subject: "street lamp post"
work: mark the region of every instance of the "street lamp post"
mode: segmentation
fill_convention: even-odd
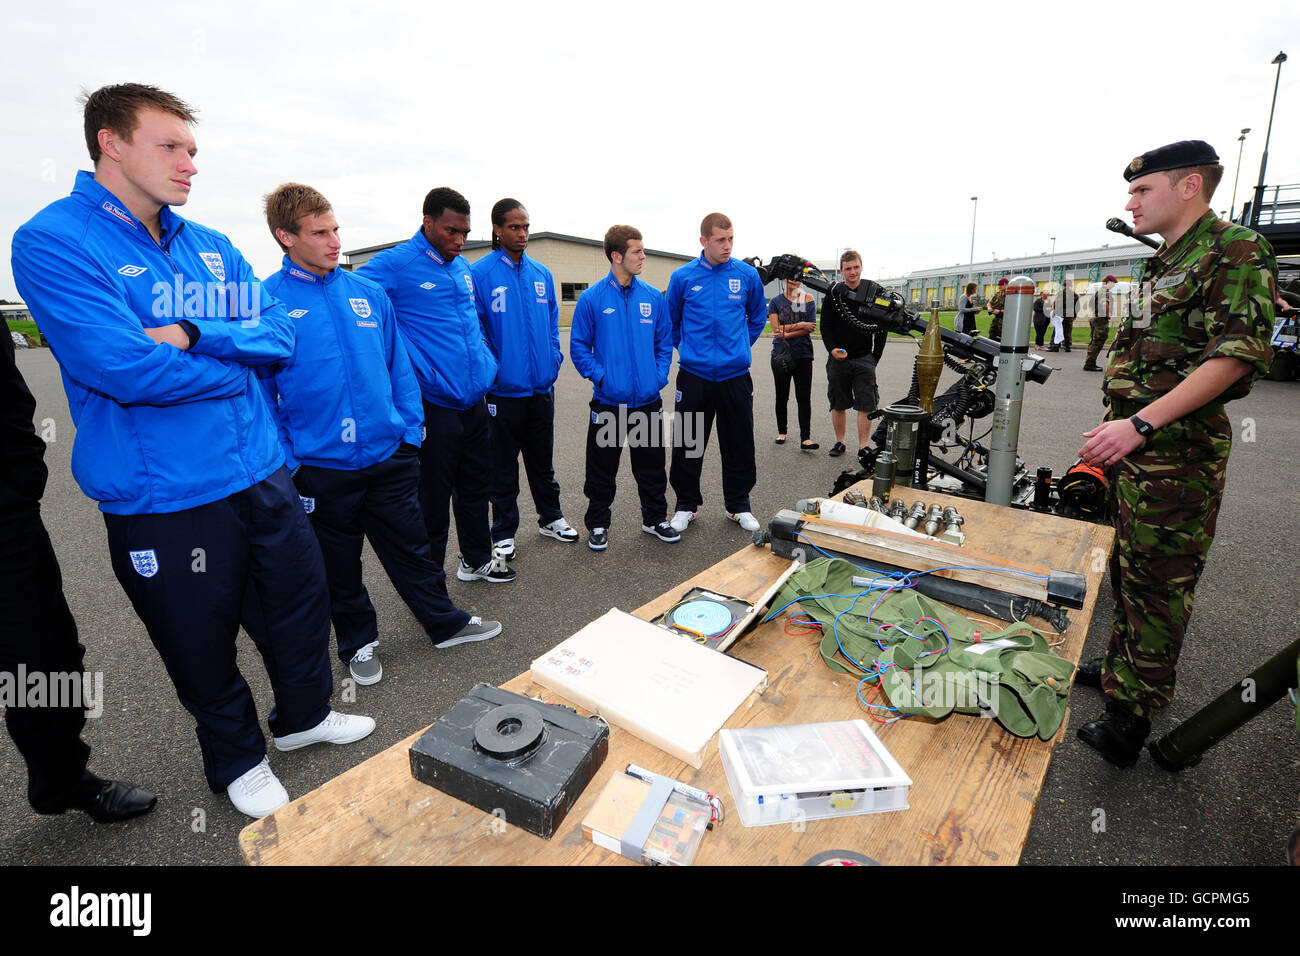
[[[1260,208],[1262,204],[1269,143],[1271,136],[1271,129],[1277,96],[1281,64],[1287,60],[1286,52],[1279,52],[1270,63],[1277,65],[1277,75],[1275,79],[1275,86],[1264,148],[1262,157],[1258,182],[1256,187],[1252,213],[1252,221],[1258,222]]]
[[[978,202],[978,196],[972,196],[971,199],[973,203],[971,243],[970,248],[970,254],[968,270],[968,282],[973,280],[973,251],[975,235],[976,218]]]
[[[1054,253],[1056,237],[1050,237],[1052,245],[1051,250],[1051,254],[1049,260],[1049,270],[1047,279],[1047,283],[1050,287],[1054,266]]]
[[[1229,220],[1232,221],[1235,211],[1235,200],[1237,193],[1242,153],[1246,136],[1250,132],[1250,128],[1243,128],[1239,137],[1239,154],[1238,161],[1234,178],[1234,188],[1229,213]]]

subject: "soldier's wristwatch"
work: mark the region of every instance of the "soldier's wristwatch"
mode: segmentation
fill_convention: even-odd
[[[1155,431],[1154,427],[1136,414],[1130,416],[1129,420],[1134,426],[1138,434],[1145,439],[1149,438]]]

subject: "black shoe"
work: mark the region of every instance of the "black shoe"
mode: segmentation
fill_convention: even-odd
[[[1059,346],[1053,345],[1047,348],[1047,352],[1056,352],[1060,351]]]
[[[1080,728],[1077,733],[1078,737],[1099,752],[1104,759],[1116,766],[1126,768],[1136,764],[1150,730],[1150,720],[1131,711],[1115,701],[1109,701],[1103,714]]]
[[[1101,682],[1102,658],[1095,658],[1079,664],[1075,674],[1073,685],[1101,689]]]
[[[1086,363],[1082,366],[1082,370],[1089,371],[1102,371],[1096,364],[1090,363]]]
[[[847,451],[845,444],[842,442],[836,441],[828,452],[830,457],[840,457]]]
[[[608,546],[607,531],[603,528],[595,528],[590,530],[588,545],[590,550],[597,551],[602,551],[606,550]]]
[[[820,447],[819,443],[810,440],[801,442],[800,448],[804,451],[811,451],[818,450]]]
[[[59,813],[73,809],[83,811],[100,823],[117,822],[141,815],[153,809],[157,801],[155,794],[122,781],[95,778],[95,782],[82,782],[83,794],[69,801],[64,809],[37,810],[42,813]]]

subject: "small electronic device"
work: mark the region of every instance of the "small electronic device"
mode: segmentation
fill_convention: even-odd
[[[666,629],[680,633],[711,649],[724,650],[733,642],[729,639],[755,607],[751,602],[694,586],[680,598],[677,603],[652,621]]]

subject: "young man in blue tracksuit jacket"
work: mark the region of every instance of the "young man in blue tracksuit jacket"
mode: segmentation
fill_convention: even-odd
[[[674,436],[670,481],[677,498],[673,527],[684,532],[703,500],[700,488],[703,451],[717,415],[725,513],[748,531],[759,530],[748,497],[756,480],[753,428],[752,382],[748,373],[753,347],[766,323],[766,297],[756,269],[731,257],[734,234],[731,221],[721,213],[710,213],[701,223],[702,254],[696,261],[673,271],[666,295],[679,362],[674,418],[683,435]]]
[[[376,613],[362,579],[362,540],[368,539],[400,595],[439,649],[487,639],[501,632],[500,624],[473,618],[451,604],[442,569],[434,563],[419,504],[419,451],[423,429],[422,399],[406,349],[398,336],[393,308],[384,291],[369,280],[337,268],[340,243],[338,225],[327,199],[311,187],[289,182],[265,197],[266,222],[286,255],[281,270],[266,281],[265,288],[284,303],[297,331],[293,357],[258,370],[279,422],[286,460],[322,549],[330,588],[332,616],[339,656],[359,684],[371,685],[381,680]]]
[[[85,129],[95,172],[80,172],[72,195],[47,207],[19,230],[12,243],[16,285],[55,351],[77,432],[71,465],[77,482],[104,512],[113,569],[167,667],[181,702],[195,718],[207,781],[249,815],[261,817],[289,800],[270,768],[252,696],[236,665],[235,637],[242,623],[260,650],[277,699],[268,721],[280,751],[318,742],[345,743],[367,735],[375,723],[330,711],[329,608],[323,562],[284,463],[271,413],[253,370],[292,354],[294,331],[283,305],[266,293],[239,252],[221,234],[182,219],[169,208],[187,201],[196,153],[188,106],[169,93],[137,83],[100,88],[85,100]]]
[[[616,225],[607,230],[603,245],[612,270],[605,279],[583,292],[575,309],[569,344],[574,367],[594,385],[586,450],[586,475],[584,491],[590,501],[585,518],[591,550],[605,551],[622,445],[627,444],[641,504],[643,531],[667,542],[677,542],[681,536],[666,520],[666,490],[660,392],[667,383],[672,360],[672,330],[663,294],[639,279],[646,256],[641,233],[632,226]]]
[[[492,208],[493,250],[472,265],[476,306],[487,343],[500,363],[496,379],[486,398],[492,439],[492,536],[494,552],[509,560],[515,556],[515,538],[520,520],[517,502],[519,493],[518,460],[522,451],[526,475],[538,516],[539,534],[561,541],[577,541],[578,535],[564,519],[553,464],[554,418],[554,385],[564,358],[559,346],[558,307],[551,271],[525,254],[530,225],[527,210],[517,200],[506,198]]]
[[[470,228],[470,206],[461,194],[444,186],[431,190],[424,200],[422,226],[410,240],[377,254],[357,271],[383,288],[396,311],[398,329],[407,348],[423,398],[426,431],[420,451],[422,509],[435,563],[443,568],[450,525],[449,506],[454,510],[462,555],[456,576],[463,581],[483,580],[499,584],[515,580],[515,572],[492,553],[488,519],[488,484],[490,480],[490,430],[484,397],[498,373],[498,363],[484,339],[475,304],[473,277],[461,252]]]

